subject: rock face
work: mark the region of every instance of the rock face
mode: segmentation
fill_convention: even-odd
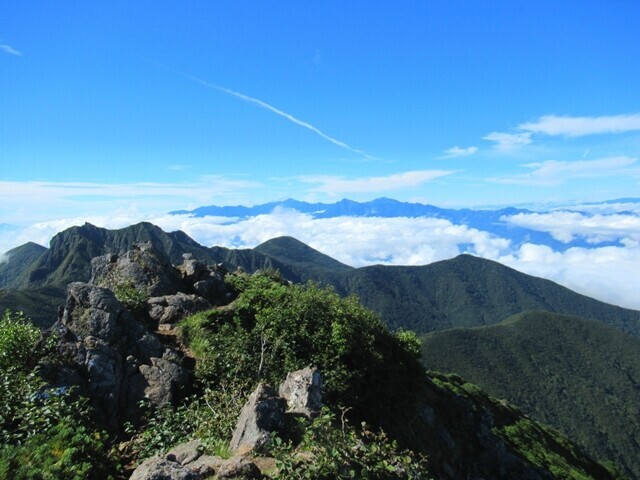
[[[183,264],[178,267],[184,281],[192,286],[193,293],[206,299],[214,305],[219,305],[228,303],[231,298],[231,294],[227,288],[223,277],[228,273],[226,269],[222,264],[212,265],[206,265],[193,258],[192,254],[183,254]]]
[[[280,430],[283,424],[286,401],[278,396],[273,388],[263,384],[259,384],[255,391],[251,394],[240,415],[230,443],[231,452],[241,452],[258,451],[264,447],[270,440],[272,432]]]
[[[177,362],[164,359],[173,357],[179,359],[180,355],[170,347],[163,346],[157,336],[121,304],[110,290],[90,284],[73,283],[68,286],[67,303],[55,328],[62,339],[60,347],[68,358],[72,359],[69,365],[58,373],[57,383],[78,385],[81,393],[89,397],[109,427],[115,428],[120,420],[135,418],[138,402],[146,397],[157,406],[176,400],[181,388],[188,384],[190,372]]]
[[[175,402],[183,395],[190,382],[190,372],[185,365],[184,357],[177,347],[162,342],[156,331],[171,339],[167,334],[182,317],[211,308],[212,304],[228,300],[230,295],[224,286],[224,270],[217,266],[207,266],[186,255],[184,264],[179,267],[172,266],[164,255],[152,249],[151,244],[137,244],[132,250],[120,255],[106,255],[92,259],[91,283],[73,283],[69,285],[66,303],[54,328],[61,338],[59,347],[70,361],[51,375],[53,383],[60,386],[77,386],[80,393],[89,398],[107,427],[115,430],[125,420],[137,420],[140,400],[146,400],[156,407]],[[133,310],[129,310],[115,295],[121,285],[143,298]],[[197,289],[207,294],[207,298],[194,293]]]
[[[304,369],[289,373],[286,379],[281,385],[279,389],[279,396],[285,399],[288,407],[287,412],[295,414],[300,414],[310,418],[317,416],[322,408],[322,377],[319,371],[311,366]]]

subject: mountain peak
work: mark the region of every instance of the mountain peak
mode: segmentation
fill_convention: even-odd
[[[311,268],[320,267],[324,269],[339,270],[339,271],[352,269],[353,268],[340,262],[322,253],[293,237],[289,236],[283,236],[268,240],[256,247],[254,250],[267,256],[273,258],[280,260],[286,260],[287,263],[303,264],[307,265]]]

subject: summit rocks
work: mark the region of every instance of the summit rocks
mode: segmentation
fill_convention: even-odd
[[[230,294],[224,286],[225,270],[217,266],[207,266],[185,254],[184,264],[178,267],[171,265],[167,257],[152,248],[150,244],[136,244],[131,250],[121,255],[111,254],[92,259],[92,275],[89,283],[74,282],[68,285],[66,305],[60,310],[58,322],[53,327],[60,339],[59,348],[69,361],[61,367],[52,367],[52,383],[64,387],[74,386],[91,401],[103,423],[112,430],[117,430],[123,421],[136,421],[139,417],[139,403],[144,401],[156,406],[175,403],[186,394],[190,386],[191,374],[188,360],[173,339],[171,332],[180,318],[229,300]],[[138,303],[130,305],[127,298],[118,298],[123,287],[135,295]],[[195,292],[206,293],[206,298]]]

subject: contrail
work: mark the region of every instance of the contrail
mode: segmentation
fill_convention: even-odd
[[[358,154],[370,160],[381,160],[381,159],[370,155],[359,149],[352,147],[346,143],[330,136],[325,133],[318,128],[283,111],[261,100],[227,88],[213,84],[193,75],[183,72],[150,60],[151,63],[185,77],[206,87],[211,88],[253,104],[270,111],[288,120],[293,123],[309,130],[333,144],[342,148]]]

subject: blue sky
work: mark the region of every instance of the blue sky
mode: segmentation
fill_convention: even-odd
[[[477,206],[612,198],[637,195],[640,172],[640,56],[640,3],[631,0],[510,2],[504,1],[297,2],[219,1],[169,2],[4,1],[0,5],[0,164],[0,223],[16,223],[124,209],[158,212],[210,204],[252,204],[290,197],[327,202],[343,198],[366,200],[382,196],[446,206]]]
[[[640,3],[635,0],[495,1],[450,0],[377,2],[363,1],[82,1],[3,0],[0,4],[0,263],[8,250],[29,240],[45,245],[56,232],[86,222],[113,229],[147,219],[167,230],[183,230],[202,244],[249,247],[279,235],[291,235],[354,267],[372,263],[423,264],[465,253],[492,259],[613,303],[640,308],[636,289],[640,260],[640,200],[597,205],[588,202],[640,196]],[[539,212],[508,217],[504,221],[549,233],[560,242],[582,239],[591,246],[556,250],[547,245],[520,243],[443,219],[361,219],[348,217],[320,220],[287,210],[238,221],[165,215],[171,211],[207,205],[255,204],[286,199],[332,202],[345,198],[364,201],[383,196],[450,207],[529,206]],[[573,213],[551,208],[571,204]]]

